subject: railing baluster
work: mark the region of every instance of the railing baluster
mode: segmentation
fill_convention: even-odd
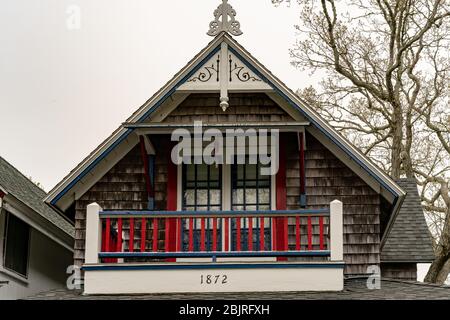
[[[169,240],[170,230],[170,218],[165,218],[165,252],[169,252],[170,238]]]
[[[229,250],[229,218],[227,217],[223,219],[225,220],[224,224],[224,231],[223,231],[225,235],[225,251],[228,252]]]
[[[238,217],[236,220],[236,230],[237,228],[236,237],[236,251],[241,251],[241,218]]]
[[[194,218],[189,218],[189,251],[192,252],[194,251],[193,235],[194,229]]]
[[[129,234],[129,252],[134,252],[134,218],[130,218],[129,221],[129,229],[130,227]]]
[[[284,250],[287,251],[288,251],[288,221],[288,217],[286,217],[283,219],[284,225]]]
[[[141,252],[145,252],[146,246],[146,218],[142,218],[141,221],[141,241],[140,248]]]
[[[177,252],[181,252],[182,250],[182,241],[183,237],[182,226],[182,220],[181,218],[177,218],[176,222],[177,226],[176,249]]]
[[[311,251],[312,249],[312,227],[311,216],[308,216],[308,250]]]
[[[111,229],[111,223],[110,218],[106,218],[106,222],[105,237],[105,250],[106,252],[110,252],[110,247]]]
[[[323,218],[321,215],[319,218],[320,234],[320,250],[324,250],[324,227]]]
[[[217,251],[217,219],[215,216],[213,219],[213,238],[212,251]]]
[[[201,238],[200,243],[201,249],[199,250],[203,252],[207,250],[205,250],[205,218],[201,218]]]
[[[296,218],[296,233],[295,231],[296,237],[296,250],[299,251],[301,250],[301,244],[300,238],[301,240],[300,227],[300,218],[298,215]]]
[[[264,223],[265,223],[264,219],[266,218],[262,217],[260,219],[260,251],[265,251],[265,228]]]
[[[153,246],[152,250],[153,252],[157,252],[158,250],[158,218],[154,218],[153,221]]]
[[[118,218],[118,233],[117,246],[116,251],[118,252],[122,252],[122,227],[123,229],[122,222],[122,218]]]
[[[248,219],[248,251],[253,251],[253,219],[254,218],[250,217]]]

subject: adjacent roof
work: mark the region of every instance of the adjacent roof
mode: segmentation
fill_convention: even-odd
[[[45,191],[40,188],[4,159],[0,156],[0,188],[17,199],[50,222],[69,235],[73,237],[74,235],[74,227],[58,213],[45,204],[43,200],[47,195]]]
[[[70,291],[66,289],[55,290],[42,293],[26,298],[26,300],[182,300],[186,299],[193,300],[258,300],[262,299],[279,300],[385,300],[450,300],[450,287],[446,286],[441,286],[416,282],[387,279],[383,278],[381,281],[381,288],[371,290],[367,288],[367,278],[361,277],[346,279],[344,283],[344,290],[340,292],[290,292],[244,293],[213,293],[191,294],[162,294],[140,295],[101,295],[103,296],[90,295],[86,296],[81,294],[81,291]]]
[[[404,179],[396,181],[401,188],[407,192],[406,196],[383,248],[381,254],[381,262],[430,262],[434,260],[434,254],[432,246],[432,241],[429,229],[428,229],[417,188],[416,180],[412,179]]]

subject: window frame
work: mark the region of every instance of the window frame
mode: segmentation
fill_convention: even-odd
[[[219,207],[219,210],[223,210],[223,171],[223,165],[218,165],[218,190],[220,190],[219,200],[219,204],[210,204],[210,195],[209,191],[211,182],[210,181],[210,167],[215,165],[199,164],[182,164],[181,191],[181,211],[190,211],[185,209],[188,207],[194,207],[193,211],[197,211],[199,207],[205,207],[208,211],[212,207]],[[208,167],[207,178],[207,186],[204,190],[208,190],[207,201],[207,205],[199,205],[196,203],[193,205],[186,205],[185,193],[187,189],[187,166],[191,165],[195,167],[195,180],[197,177],[197,167],[200,165],[205,165]],[[194,202],[198,201],[197,200],[197,191],[204,188],[197,188],[198,181],[196,179],[194,189],[190,188],[189,189],[194,191]],[[200,182],[205,182],[204,180]]]
[[[244,178],[246,177],[245,165],[249,165],[251,163],[247,163],[248,158],[244,164],[239,164],[235,162],[234,164],[230,164],[230,187],[229,185],[230,193],[230,197],[229,201],[231,210],[236,206],[242,206],[244,211],[251,211],[246,209],[249,206],[256,206],[256,211],[260,210],[259,207],[262,206],[258,203],[259,199],[259,180],[260,182],[258,171],[261,167],[260,162],[251,165],[256,165],[256,179],[248,179],[251,181],[255,180],[256,184],[255,186],[256,192],[256,203],[246,204],[246,191],[247,187],[245,181],[248,181]],[[244,173],[243,171],[244,179],[243,194],[243,204],[236,204],[234,201],[233,192],[238,181],[239,181],[238,177],[237,168],[240,165],[244,165]],[[268,210],[272,210],[273,206],[273,198],[272,196],[274,192],[273,187],[273,181],[272,176],[269,175],[268,178],[269,186],[267,187],[269,190],[269,201],[267,204],[263,204],[263,206],[268,206]],[[233,181],[235,176],[237,181]]]
[[[3,212],[5,216],[4,221],[2,251],[2,268],[6,271],[11,273],[24,279],[28,279],[29,275],[30,262],[31,242],[31,226],[10,212],[5,209]],[[8,234],[10,220],[12,216],[20,221],[27,226],[27,234],[28,240],[27,238],[26,263],[25,268],[26,272],[23,274],[13,269],[8,267],[6,263],[7,258]]]

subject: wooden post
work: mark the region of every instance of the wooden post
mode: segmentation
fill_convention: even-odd
[[[287,208],[286,178],[286,152],[285,143],[286,135],[281,135],[281,138],[279,142],[279,169],[276,175],[276,210],[286,210]],[[288,224],[287,218],[283,217],[276,217],[274,222],[275,234],[275,251],[282,251],[287,250],[287,222]],[[277,257],[277,261],[287,261],[287,257]]]
[[[98,255],[101,249],[101,244],[102,228],[100,219],[99,214],[102,209],[97,203],[93,203],[87,206],[86,217],[86,227],[85,250],[85,264],[94,264],[99,263]]]
[[[330,243],[331,257],[331,261],[343,261],[343,203],[338,200],[333,200],[330,205]]]

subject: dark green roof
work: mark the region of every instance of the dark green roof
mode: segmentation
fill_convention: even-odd
[[[44,203],[43,199],[46,197],[47,193],[31,181],[7,161],[0,156],[0,187],[9,194],[13,196],[50,222],[69,235],[73,237],[74,235],[74,228],[70,223],[57,212]]]
[[[421,199],[418,193],[416,181],[413,179],[402,179],[395,181],[407,194],[392,227],[381,253],[381,262],[432,262],[434,259],[434,253],[432,247],[432,239],[425,218],[421,203]]]

